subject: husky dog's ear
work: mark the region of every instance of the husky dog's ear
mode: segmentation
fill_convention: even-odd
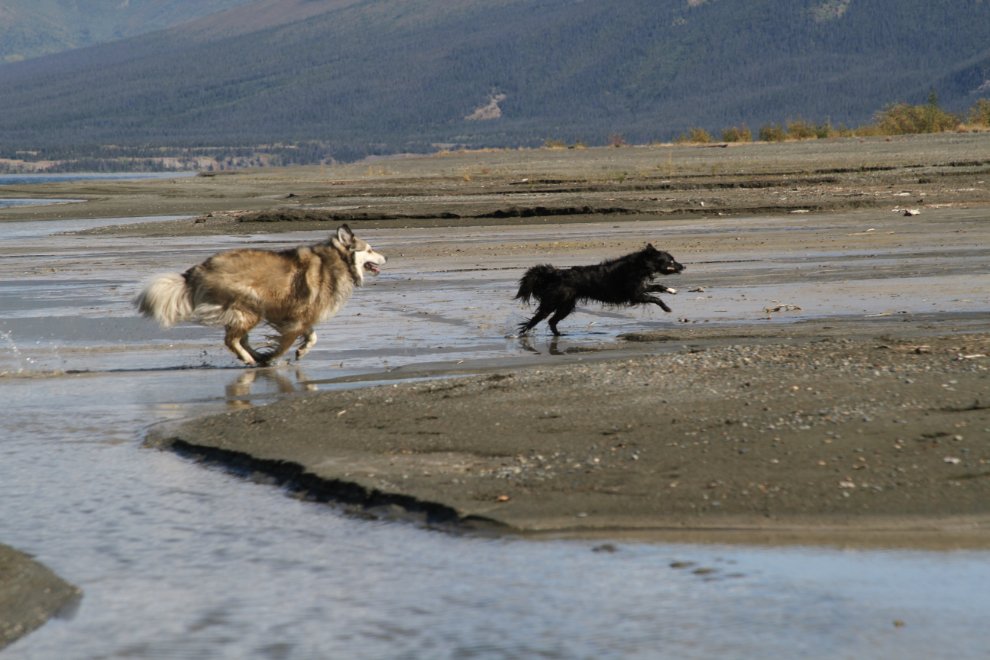
[[[348,248],[352,247],[354,240],[354,236],[348,225],[344,223],[337,231],[337,238],[341,244]]]

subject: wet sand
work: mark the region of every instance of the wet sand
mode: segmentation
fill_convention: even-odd
[[[26,554],[0,544],[0,649],[41,626],[54,615],[78,602],[82,595],[81,590],[65,582],[46,567],[33,560]]]
[[[538,334],[530,358],[422,365],[345,380],[397,380],[372,388],[308,394],[155,431],[149,442],[286,484],[301,497],[342,502],[363,515],[424,520],[432,524],[529,533],[616,530],[784,531],[809,540],[828,534],[895,534],[920,539],[952,534],[985,544],[990,536],[990,325],[988,321],[988,139],[984,134],[930,138],[715,147],[666,147],[457,154],[352,166],[235,173],[176,182],[143,182],[116,195],[108,183],[91,207],[96,215],[119,209],[127,215],[191,213],[195,219],[113,227],[89,232],[122,236],[191,235],[332,229],[345,220],[356,230],[438,227],[435,239],[389,255],[389,272],[428,267],[467,273],[539,263],[590,263],[642,247],[641,236],[623,236],[630,223],[654,229],[658,245],[688,265],[663,329],[605,337],[597,344],[548,344]],[[483,225],[500,230],[505,240],[479,242],[453,228]],[[577,223],[615,223],[614,240],[590,240]],[[83,191],[60,184],[50,194],[82,198]],[[28,211],[5,209],[0,218],[24,220]],[[561,324],[565,333],[588,321],[574,317]],[[172,184],[182,192],[167,202],[162,191]],[[280,369],[246,371],[248,381]],[[857,297],[870,300],[868,313],[856,309]]]

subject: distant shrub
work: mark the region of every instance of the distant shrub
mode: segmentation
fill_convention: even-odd
[[[683,134],[674,142],[678,144],[709,144],[712,140],[710,134],[705,129],[699,128],[690,128],[687,134]]]
[[[759,131],[759,140],[765,142],[781,142],[786,140],[788,136],[786,130],[779,124],[769,125],[771,124],[764,124]]]
[[[858,127],[852,131],[852,135],[858,137],[867,137],[885,135],[881,130],[880,125],[876,123],[868,124]]]
[[[787,135],[790,139],[801,140],[813,139],[817,137],[814,127],[800,119],[793,121],[787,123]]]
[[[825,123],[821,124],[817,124],[814,126],[814,130],[816,138],[821,139],[825,139],[832,136],[834,132],[831,126],[830,122],[826,121]]]
[[[610,135],[609,139],[611,146],[617,148],[625,146],[624,135],[617,133]]]
[[[928,103],[924,105],[912,105],[902,102],[888,106],[876,115],[876,124],[881,135],[898,135],[928,133],[938,133],[954,129],[960,122],[959,117],[952,113],[946,112],[939,107],[937,94],[933,90],[928,97]]]
[[[990,127],[990,99],[979,99],[970,111],[970,122],[977,125],[985,127]]]
[[[696,144],[709,144],[712,140],[710,135],[704,128],[691,128],[689,130],[690,142]]]
[[[550,149],[562,149],[567,148],[566,143],[562,140],[556,140],[548,138],[545,142],[544,147]]]
[[[723,142],[729,142],[733,143],[740,142],[750,142],[752,139],[751,131],[743,123],[742,127],[733,127],[728,129],[724,129],[721,136]]]

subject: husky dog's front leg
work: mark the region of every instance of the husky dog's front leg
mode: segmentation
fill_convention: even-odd
[[[315,331],[311,328],[303,333],[303,342],[297,350],[296,353],[296,360],[300,360],[303,356],[307,354],[310,349],[316,344],[317,338]]]
[[[241,360],[246,364],[253,365],[257,363],[259,355],[249,346],[245,347],[247,340],[247,335],[242,329],[231,327],[226,329],[225,342],[225,346]]]

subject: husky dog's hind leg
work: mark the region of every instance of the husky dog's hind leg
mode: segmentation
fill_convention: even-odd
[[[237,314],[231,322],[225,325],[225,346],[236,356],[248,365],[253,365],[263,361],[265,356],[250,346],[248,339],[248,333],[261,319],[253,318],[243,314]]]

